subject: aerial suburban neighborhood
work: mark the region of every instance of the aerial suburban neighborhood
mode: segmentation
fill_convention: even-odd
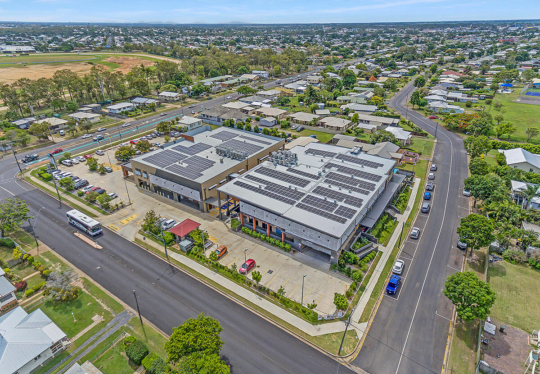
[[[288,3],[282,7],[301,18],[296,22],[261,14],[272,9],[267,3],[254,13],[262,21],[238,22],[193,7],[190,22],[142,22],[111,4],[109,20],[84,3],[71,22],[56,17],[72,13],[55,2],[46,3],[60,13],[44,20],[36,13],[20,18],[19,5],[9,4],[7,16],[0,24],[0,374],[333,373],[409,374],[440,373],[534,374],[540,367],[540,24],[524,12],[509,21],[509,5],[497,0],[490,5],[497,16],[460,13],[447,1],[433,2],[433,9],[447,13],[439,22],[412,15],[407,8],[420,9],[415,2],[352,7],[351,14],[360,19],[339,23],[344,9],[328,4],[307,21]],[[151,14],[135,3],[133,12],[143,17],[164,12],[162,1]],[[390,18],[379,18],[373,11],[382,5]],[[241,20],[245,10],[243,3],[236,12]],[[229,4],[219,9],[229,16]]]

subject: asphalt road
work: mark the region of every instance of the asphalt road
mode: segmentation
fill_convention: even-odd
[[[411,83],[394,96],[390,103],[398,112],[432,135],[437,131],[437,141],[433,162],[439,166],[434,181],[436,185],[431,202],[432,206],[429,214],[420,213],[413,226],[419,227],[422,231],[419,241],[407,238],[400,258],[406,263],[403,283],[401,289],[396,296],[384,296],[365,341],[361,351],[353,363],[372,374],[414,374],[440,373],[442,367],[452,311],[452,305],[442,293],[445,279],[450,275],[460,269],[463,254],[456,248],[457,236],[456,231],[460,218],[468,214],[468,199],[462,196],[463,181],[467,176],[467,159],[461,138],[445,129],[423,116],[405,107],[405,103],[415,89]]]

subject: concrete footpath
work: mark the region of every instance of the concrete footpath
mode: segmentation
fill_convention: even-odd
[[[317,336],[331,333],[342,332],[345,330],[346,323],[342,321],[331,322],[318,325],[314,325],[300,318],[277,305],[265,299],[201,264],[183,255],[169,251],[169,256],[192,269],[202,275],[228,289],[240,297],[245,299],[304,332],[312,336]],[[398,224],[387,246],[382,246],[378,248],[382,252],[382,256],[376,268],[370,279],[366,288],[353,312],[351,320],[351,327],[357,331],[358,338],[361,339],[368,323],[357,323],[361,316],[379,279],[393,249],[399,239],[402,227],[408,219],[413,207],[420,182],[420,178],[415,178],[415,182],[410,197],[408,204],[403,214],[398,214],[397,217]],[[146,240],[146,245],[150,245],[155,248],[163,252],[163,247],[150,240]],[[143,241],[143,236],[139,234],[135,235],[139,240]]]

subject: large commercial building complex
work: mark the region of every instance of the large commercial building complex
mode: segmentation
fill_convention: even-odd
[[[129,164],[123,167],[128,171],[132,171],[137,186],[173,200],[190,206],[205,212],[219,204],[218,199],[217,188],[239,175],[253,168],[268,158],[270,153],[283,148],[284,140],[277,138],[229,128],[221,128],[211,131],[210,126],[203,126],[184,134],[182,138],[159,149],[134,158]]]
[[[346,248],[361,230],[371,228],[385,210],[404,180],[404,176],[394,174],[395,160],[379,157],[362,152],[361,147],[351,149],[320,143],[311,143],[304,146],[297,146],[287,151],[273,153],[267,160],[226,184],[217,188],[221,196],[232,197],[240,202],[240,219],[243,225],[260,231],[289,243],[295,248],[300,249],[310,247],[332,256],[335,261],[340,250]]]

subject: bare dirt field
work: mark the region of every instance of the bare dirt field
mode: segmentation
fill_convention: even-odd
[[[21,78],[28,78],[33,80],[41,78],[51,78],[56,71],[65,69],[69,69],[81,75],[89,72],[92,65],[84,62],[79,62],[77,63],[67,63],[55,65],[45,64],[34,64],[18,67],[9,67],[0,69],[0,83],[5,84],[9,84]]]
[[[102,61],[111,62],[120,65],[120,67],[114,70],[119,71],[125,74],[129,72],[134,66],[138,66],[142,64],[145,66],[152,66],[154,62],[136,57],[126,56],[114,56],[108,58]]]

